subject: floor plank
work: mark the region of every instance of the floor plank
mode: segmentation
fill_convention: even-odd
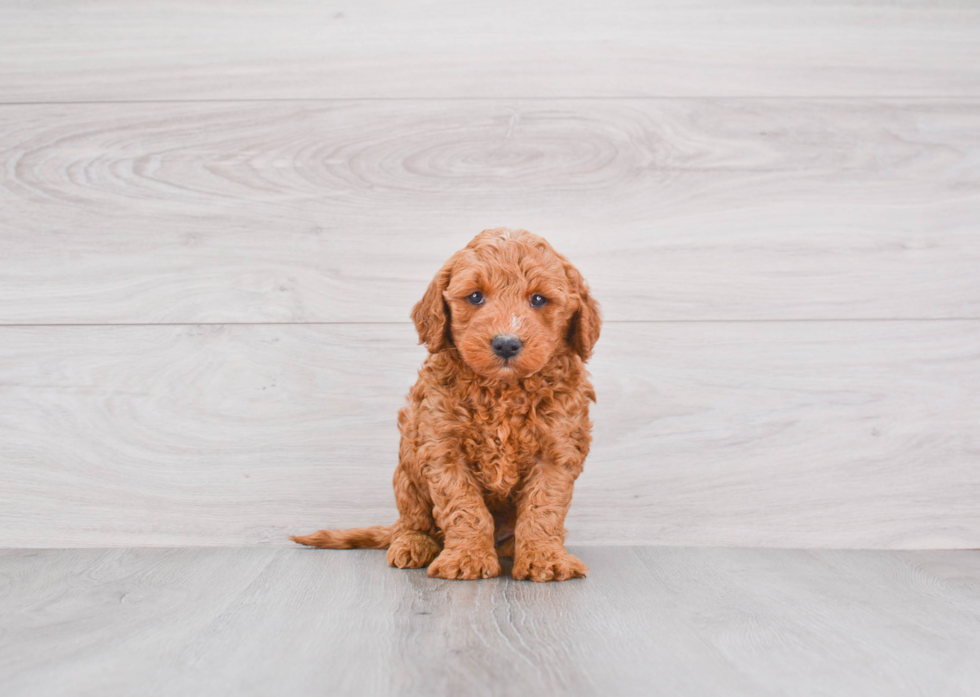
[[[733,96],[980,96],[980,10],[969,0],[917,0],[884,3],[794,2],[703,0],[691,2],[620,0],[604,3],[551,0],[531,4],[512,0],[413,3],[332,1],[223,3],[173,2],[153,6],[117,0],[35,3],[5,2],[0,27],[0,96],[7,102],[294,98]]]
[[[980,429],[980,321],[942,322],[659,323],[607,325],[591,365],[599,401],[593,409],[595,441],[567,523],[575,542],[908,548],[980,547]],[[408,325],[43,327],[0,329],[0,432],[3,438],[3,485],[0,489],[0,546],[57,546],[287,544],[286,536],[310,529],[394,522],[391,484],[397,450],[396,413],[424,355]]]
[[[409,695],[606,694],[765,695],[975,695],[980,678],[980,556],[975,552],[891,552],[582,547],[574,549],[590,566],[589,578],[545,586],[503,578],[474,582],[449,582],[387,567],[380,551],[328,551],[297,549],[233,549],[1,550],[0,564],[0,685],[5,695],[270,695]]]
[[[0,153],[7,175],[0,190],[0,323],[72,323],[406,321],[409,309],[446,258],[482,229],[499,225],[522,226],[545,236],[581,267],[610,320],[941,318],[980,317],[980,235],[980,100],[804,100],[497,101],[0,106]]]

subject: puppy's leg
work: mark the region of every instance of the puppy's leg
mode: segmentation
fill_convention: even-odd
[[[500,572],[500,566],[494,547],[494,522],[472,473],[465,467],[457,463],[438,463],[427,467],[427,477],[435,521],[444,533],[444,549],[428,568],[428,576],[450,579],[474,579],[496,577]]]
[[[529,579],[540,582],[549,581],[560,581],[575,577],[584,577],[588,568],[577,558],[567,552],[564,546],[565,529],[564,522],[571,500],[575,476],[568,468],[550,463],[541,463],[529,474],[518,500],[517,522],[515,530],[515,553],[512,574],[515,579]]]
[[[409,475],[406,467],[401,462],[396,469],[394,480],[395,500],[401,516],[393,532],[393,536],[387,552],[387,560],[390,565],[400,568],[419,568],[427,566],[439,553],[441,548],[437,541],[429,534],[435,527],[431,511],[431,503],[427,502],[418,487]]]

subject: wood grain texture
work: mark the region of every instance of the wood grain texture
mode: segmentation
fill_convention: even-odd
[[[396,447],[395,413],[421,359],[405,315],[442,261],[482,228],[507,224],[544,234],[584,270],[609,319],[597,359],[596,445],[569,519],[572,541],[785,546],[980,547],[980,234],[980,6],[960,0],[867,3],[699,0],[695,2],[521,3],[180,2],[159,5],[99,0],[37,4],[14,0],[0,8],[0,521],[0,546],[284,544],[287,532],[393,520],[390,483]]]
[[[980,556],[971,552],[884,552],[580,547],[574,550],[591,566],[589,578],[558,584],[536,584],[503,578],[472,582],[451,582],[385,566],[382,552],[248,549],[0,550],[0,683],[6,697],[43,695],[371,695],[735,695],[935,695],[972,697],[980,684]]]
[[[980,352],[980,321],[671,323],[608,325],[591,366],[600,402],[594,407],[595,441],[567,523],[572,543],[917,548],[980,548]],[[175,326],[3,328],[0,332],[0,432],[3,444],[3,486],[0,490],[0,545],[17,547],[289,544],[286,535],[315,529],[394,522],[396,517],[390,483],[398,452],[395,416],[423,355],[410,326],[398,325]]]
[[[778,3],[767,0],[686,2],[626,0],[602,3],[549,0],[532,4],[511,0],[452,3],[346,2],[234,3],[170,2],[147,8],[143,3],[89,0],[85,2],[5,2],[0,27],[0,94],[6,102],[304,98],[507,97],[980,95],[980,11],[973,2],[920,0],[868,4],[821,1]]]
[[[0,157],[6,168],[0,195],[0,323],[288,322],[401,321],[443,261],[481,229],[498,225],[524,227],[544,235],[581,267],[602,302],[607,320],[980,317],[980,101],[701,100],[487,101],[7,106],[0,108]]]

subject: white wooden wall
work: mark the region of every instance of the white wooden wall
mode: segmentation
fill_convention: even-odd
[[[0,21],[0,546],[285,544],[291,532],[394,521],[390,480],[397,449],[396,413],[423,357],[407,315],[441,262],[482,228],[509,224],[542,234],[580,266],[604,307],[606,323],[592,366],[597,390],[595,442],[567,524],[573,542],[852,547],[980,547],[980,6],[963,2],[845,3],[699,2],[273,3],[3,3]]]

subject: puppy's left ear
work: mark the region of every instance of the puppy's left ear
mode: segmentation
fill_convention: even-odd
[[[598,303],[591,297],[588,286],[578,270],[565,258],[561,257],[566,275],[570,283],[573,295],[577,297],[577,305],[568,325],[567,339],[573,350],[585,361],[590,358],[595,344],[599,337],[601,326],[601,316]]]
[[[446,262],[446,263],[435,276],[429,285],[422,299],[414,306],[411,315],[419,336],[419,343],[425,344],[431,353],[436,353],[452,345],[449,310],[443,295],[448,286],[456,260],[456,254]]]

